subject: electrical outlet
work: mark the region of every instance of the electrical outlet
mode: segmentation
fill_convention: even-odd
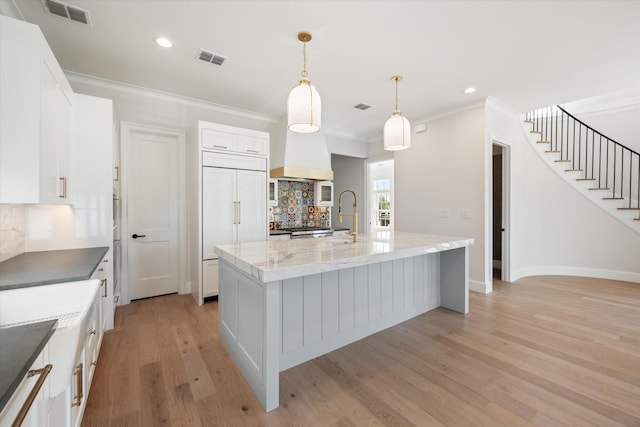
[[[450,215],[449,209],[445,208],[439,210],[439,217],[442,218],[448,218]]]

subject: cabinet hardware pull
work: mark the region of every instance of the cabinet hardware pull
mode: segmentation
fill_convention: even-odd
[[[102,297],[106,298],[107,296],[107,279],[102,279],[101,282],[101,288],[104,284],[103,294]]]
[[[234,201],[233,204],[233,223],[234,225],[237,224],[237,202]]]
[[[249,154],[250,153],[258,154],[259,152],[258,150],[254,150],[248,149],[246,150]]]
[[[238,217],[237,224],[241,224],[241,203],[242,202],[238,201]]]
[[[99,268],[98,270],[99,272],[103,272],[105,270],[103,268]]]
[[[31,377],[36,375],[40,375],[31,391],[17,415],[11,427],[19,427],[23,422],[35,399],[48,375],[53,367],[51,364],[46,364],[43,368],[35,370],[29,370],[26,377]]]
[[[62,183],[62,195],[58,196],[60,198],[67,198],[67,177],[59,177],[59,179]]]
[[[95,329],[90,331],[90,335],[95,335],[97,332]]]
[[[106,263],[110,262],[109,261],[108,259],[105,259],[101,262]],[[138,236],[141,237],[146,237],[146,235],[141,235],[143,236]]]
[[[213,147],[216,148],[222,149],[226,149],[228,148],[227,146],[217,145],[214,144]]]
[[[83,396],[83,365],[81,362],[77,367],[74,373],[76,376],[76,385],[77,395],[73,397],[76,401],[71,404],[71,407],[80,406]]]
[[[115,177],[114,181],[119,181],[120,174],[119,169],[119,167],[118,166],[114,166],[115,172]]]
[[[133,234],[132,237],[134,239],[146,237],[146,235],[142,234],[141,235],[135,234]],[[106,261],[107,260],[103,261],[106,262]]]
[[[96,365],[97,367],[97,361],[92,361],[91,364],[91,366],[95,367]]]

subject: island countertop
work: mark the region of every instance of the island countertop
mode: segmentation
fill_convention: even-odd
[[[214,250],[222,259],[234,265],[240,270],[263,282],[268,282],[288,279],[305,275],[333,271],[345,268],[448,250],[473,245],[474,240],[470,238],[395,231],[385,231],[358,235],[358,241],[354,243],[351,236],[344,236],[306,239],[265,241],[216,246]]]

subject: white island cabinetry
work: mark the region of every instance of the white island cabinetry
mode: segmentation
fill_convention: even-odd
[[[462,313],[468,313],[468,246],[474,243],[472,239],[401,232],[387,232],[382,238],[375,235],[359,235],[358,242],[353,242],[351,236],[262,242],[216,246],[220,259],[219,331],[223,343],[266,410],[276,409],[279,403],[279,372],[336,349],[440,306]]]
[[[214,251],[214,245],[266,240],[268,231],[267,214],[267,182],[269,133],[200,121],[190,132],[188,146],[189,173],[190,269],[191,291],[197,302],[202,305],[204,298],[218,295],[218,256]]]

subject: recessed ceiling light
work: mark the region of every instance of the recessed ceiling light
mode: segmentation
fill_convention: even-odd
[[[476,88],[474,87],[467,87],[464,91],[465,94],[470,94],[475,92],[476,90]]]
[[[159,46],[167,48],[171,48],[173,45],[171,41],[171,40],[168,39],[163,37],[157,37],[155,40],[155,41]]]

